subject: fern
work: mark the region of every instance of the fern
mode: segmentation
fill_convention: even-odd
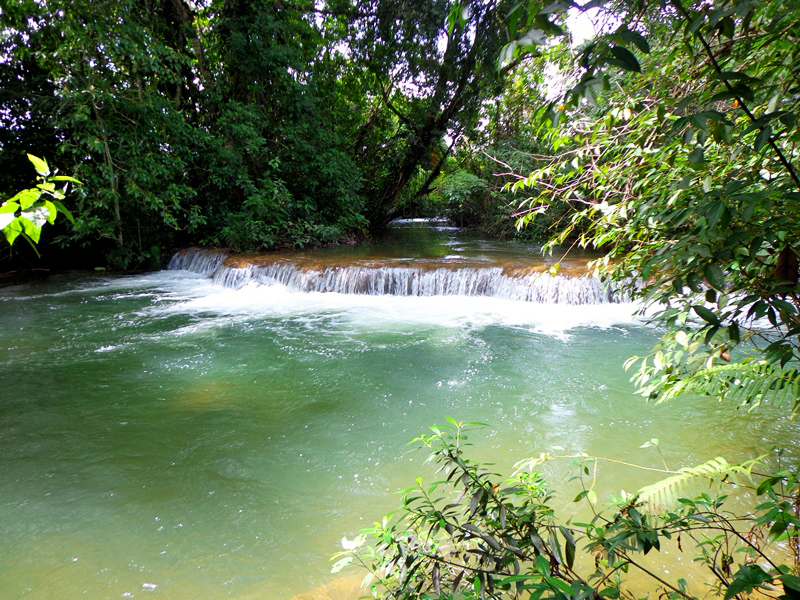
[[[722,397],[739,403],[753,409],[768,399],[780,403],[788,401],[792,403],[792,418],[800,409],[800,370],[793,368],[783,368],[773,363],[751,360],[738,363],[712,366],[692,373],[665,387],[660,395],[659,402],[671,400],[682,394],[699,394]]]
[[[660,481],[643,487],[637,492],[638,504],[644,511],[653,514],[659,514],[670,510],[676,506],[680,494],[698,486],[701,482],[707,482],[710,487],[718,486],[724,481],[735,483],[742,474],[750,480],[752,467],[761,459],[748,461],[740,465],[729,464],[723,457],[717,457],[700,465],[681,469],[678,473]]]

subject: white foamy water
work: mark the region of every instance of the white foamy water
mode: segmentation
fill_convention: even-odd
[[[363,329],[423,325],[446,327],[478,327],[492,325],[510,326],[550,335],[563,335],[572,329],[580,327],[608,328],[617,325],[642,323],[635,313],[639,307],[636,303],[605,303],[592,306],[548,303],[542,304],[484,296],[413,296],[369,295],[294,291],[282,285],[266,285],[252,282],[238,289],[216,286],[211,279],[186,274],[182,271],[171,271],[142,277],[139,285],[158,285],[164,292],[162,300],[147,310],[152,314],[176,314],[213,315],[244,318],[293,317],[324,315],[338,322],[350,323]]]
[[[479,327],[493,325],[521,328],[534,332],[558,336],[580,327],[609,328],[613,326],[642,323],[636,315],[640,305],[622,301],[625,297],[598,280],[588,277],[552,276],[546,273],[509,274],[497,266],[458,268],[372,265],[306,267],[286,261],[238,266],[225,265],[226,253],[216,250],[189,249],[176,254],[170,264],[170,271],[148,276],[165,291],[174,302],[162,303],[152,310],[165,313],[212,314],[238,318],[283,317],[322,315],[341,323],[349,323],[362,329],[427,325],[445,327]]]

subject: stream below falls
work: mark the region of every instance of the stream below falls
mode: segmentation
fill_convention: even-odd
[[[725,403],[694,399],[656,407],[635,396],[622,365],[628,356],[647,353],[659,336],[633,315],[637,307],[596,282],[580,276],[585,256],[564,261],[561,276],[543,274],[558,258],[542,259],[535,247],[487,240],[451,228],[413,222],[399,224],[387,238],[363,246],[267,256],[227,257],[219,253],[191,251],[177,255],[170,270],[134,276],[71,274],[0,290],[0,598],[43,600],[69,598],[267,599],[356,598],[353,586],[364,574],[345,571],[342,579],[330,576],[330,556],[340,549],[339,541],[399,506],[398,489],[409,487],[419,474],[432,481],[422,453],[409,452],[408,441],[449,418],[490,423],[491,428],[473,434],[474,454],[507,474],[516,461],[557,447],[659,467],[659,453],[639,446],[656,437],[671,468],[690,466],[720,455],[732,462],[751,458],[770,445],[791,446],[799,431],[785,407],[769,407],[751,415]],[[605,464],[600,468],[601,500],[624,489],[631,491],[658,478]],[[566,462],[545,465],[544,471],[566,505],[571,505],[576,483],[565,481],[574,468]]]

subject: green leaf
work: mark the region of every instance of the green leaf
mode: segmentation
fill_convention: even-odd
[[[702,146],[697,146],[689,153],[687,161],[691,165],[700,165],[705,162],[704,157],[704,150]]]
[[[18,200],[21,209],[26,210],[39,200],[41,193],[40,189],[32,188],[20,192],[13,198]]]
[[[692,308],[696,314],[704,320],[713,325],[718,325],[720,322],[718,316],[713,312],[707,308],[701,305],[693,305]]]
[[[705,209],[707,223],[709,227],[714,227],[722,221],[722,227],[726,226],[729,219],[728,210],[725,204],[722,200],[716,200],[708,204],[708,205]]]
[[[687,29],[689,33],[693,35],[697,33],[704,22],[705,18],[705,14],[700,14],[688,25]]]
[[[536,558],[536,563],[535,568],[541,575],[546,576],[550,576],[550,564],[546,557],[540,554]]]
[[[783,583],[785,590],[789,589],[795,592],[800,592],[800,577],[790,574],[786,574],[779,577],[779,580]],[[791,597],[791,595],[787,594],[788,595]]]
[[[772,576],[765,572],[762,568],[757,565],[750,565],[741,567],[728,587],[723,600],[729,600],[738,594],[743,592],[749,594],[757,587],[764,583],[772,582]]]
[[[9,200],[0,205],[0,214],[9,213],[14,213],[20,209],[20,205],[16,202]]]
[[[726,277],[724,271],[717,265],[712,263],[704,266],[703,272],[709,284],[718,291],[724,291]]]
[[[754,147],[756,152],[760,152],[769,142],[771,137],[772,131],[771,126],[767,125],[759,133],[756,139]]]
[[[728,327],[728,334],[729,338],[732,342],[736,344],[740,343],[740,332],[738,324],[735,322]]]
[[[74,224],[75,220],[72,214],[69,210],[65,208],[61,202],[57,200],[51,200],[52,203],[60,213],[64,214],[69,221]]]
[[[565,546],[564,548],[566,564],[569,569],[572,569],[574,565],[576,550],[576,544],[574,539],[572,536],[566,537],[565,535]]]
[[[773,543],[777,541],[784,533],[788,527],[789,523],[785,516],[786,515],[781,515],[780,518],[773,523],[769,531],[767,538],[768,543]]]
[[[3,232],[9,244],[13,244],[15,240],[19,235],[23,233],[23,229],[19,219],[15,219],[3,228]]]
[[[640,51],[646,54],[650,54],[650,48],[649,44],[645,38],[641,34],[627,29],[620,34],[623,39],[627,42],[634,44]]]
[[[702,292],[703,290],[702,280],[701,276],[694,272],[687,275],[687,284],[693,292],[698,293]]]
[[[480,574],[476,576],[473,582],[473,588],[475,592],[475,594],[479,596],[480,597],[482,592],[483,584]]]
[[[38,174],[44,177],[50,175],[50,170],[45,160],[41,159],[30,154],[26,154],[28,158],[34,166]]]
[[[623,47],[619,46],[613,46],[610,50],[614,58],[606,61],[614,65],[629,71],[637,72],[641,72],[641,68],[637,59],[630,51]]]
[[[60,175],[52,176],[47,179],[50,181],[59,181],[72,182],[81,185],[83,184],[83,182],[75,178],[68,176]]]

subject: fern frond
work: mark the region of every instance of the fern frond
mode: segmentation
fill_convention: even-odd
[[[690,373],[662,390],[658,402],[668,401],[684,394],[698,394],[723,398],[737,402],[752,409],[756,407],[766,400],[772,400],[776,402],[792,402],[792,417],[800,410],[800,370],[762,361],[746,360],[739,363],[716,365]]]
[[[661,514],[674,508],[678,502],[679,494],[686,495],[687,491],[704,482],[713,487],[718,486],[724,481],[736,482],[739,476],[745,476],[750,480],[752,467],[761,459],[750,460],[740,465],[730,464],[722,457],[718,457],[694,467],[683,468],[676,474],[655,483],[643,487],[637,492],[638,504],[642,510],[651,514]]]

